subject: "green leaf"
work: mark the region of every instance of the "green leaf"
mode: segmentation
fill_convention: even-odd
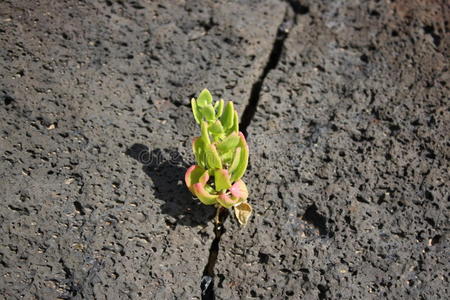
[[[236,110],[234,112],[233,124],[232,128],[233,132],[234,132],[238,133],[239,131],[239,123],[238,114]]]
[[[232,159],[232,161],[228,169],[230,173],[234,173],[234,172],[238,166],[241,159],[241,147],[237,147],[234,153],[234,155]]]
[[[242,177],[246,170],[247,169],[249,152],[248,146],[245,139],[244,135],[240,132],[239,133],[240,141],[239,145],[241,148],[240,159],[238,165],[232,174],[232,182],[234,182],[238,180]]]
[[[224,111],[220,119],[223,127],[226,129],[228,129],[232,127],[233,126],[234,110],[233,102],[229,101],[225,107]]]
[[[205,145],[207,145],[211,144],[211,142],[209,136],[208,130],[208,126],[207,122],[202,120],[201,123],[201,137]]]
[[[217,149],[222,153],[224,153],[229,151],[233,149],[239,144],[240,140],[240,138],[238,134],[234,132],[229,135],[221,142],[217,144]]]
[[[212,96],[208,90],[206,89],[204,89],[199,95],[197,99],[197,103],[199,107],[203,107],[209,104],[212,104]]]
[[[205,170],[201,167],[197,165],[193,165],[186,171],[185,176],[185,181],[186,185],[192,193],[194,193],[193,186],[193,184],[198,183],[201,176],[204,174]]]
[[[252,212],[252,208],[249,203],[244,202],[234,207],[235,214],[240,224],[244,226],[247,224]]]
[[[212,194],[215,194],[216,193],[215,189],[208,184],[205,185],[205,189],[208,193]]]
[[[208,168],[208,166],[206,157],[206,153],[203,148],[200,158],[200,166],[201,166],[206,169]]]
[[[222,193],[221,193],[216,200],[222,206],[226,208],[229,208],[238,203],[239,203],[240,199],[234,197],[230,197],[229,195]]]
[[[204,184],[201,183],[197,183],[193,185],[193,188],[195,196],[198,197],[201,202],[206,205],[213,205],[213,204],[217,203],[217,201],[218,195],[216,195],[209,193],[206,189]]]
[[[204,168],[206,167],[205,152],[203,148],[204,144],[203,145],[203,140],[199,137],[198,137],[194,139],[192,143],[192,147],[193,151],[197,164]]]
[[[216,119],[214,107],[210,104],[209,104],[202,107],[201,106],[200,110],[202,114],[205,118],[207,120],[211,122],[215,120]]]
[[[234,152],[233,151],[229,151],[224,153],[219,153],[221,159],[223,163],[225,163],[229,165],[231,162],[234,156]]]
[[[193,139],[192,144],[192,148],[195,158],[198,163],[200,155],[202,148],[201,150],[202,143],[202,139],[199,137],[197,137]]]
[[[200,119],[201,121],[202,117],[199,111],[197,106],[196,101],[193,97],[191,100],[191,105],[193,113],[195,120],[199,125],[200,123]]]
[[[224,105],[224,100],[222,99],[221,98],[219,102],[216,102],[217,105],[218,103],[218,107],[215,107],[217,111],[217,117],[221,117],[222,113],[223,113]]]
[[[204,171],[204,173],[199,177],[198,182],[204,185],[206,185],[208,181],[210,176],[209,177],[209,173],[208,171]]]
[[[224,169],[217,169],[214,174],[215,184],[216,191],[225,190],[231,187],[230,175],[228,171]]]
[[[209,128],[208,128],[212,135],[222,135],[224,132],[224,130],[220,121],[218,119],[217,121],[210,125],[209,124]]]
[[[216,148],[213,144],[208,144],[210,145],[205,145],[204,149],[205,149],[206,158],[209,168],[214,169],[221,169],[222,167],[222,163]]]

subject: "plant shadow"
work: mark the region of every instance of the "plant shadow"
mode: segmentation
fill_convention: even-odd
[[[155,198],[163,201],[161,208],[162,213],[174,217],[166,221],[170,226],[183,225],[192,227],[205,224],[211,220],[215,214],[215,210],[214,206],[205,206],[198,200],[193,199],[192,195],[184,184],[184,175],[189,165],[185,162],[180,154],[177,150],[169,149],[157,149],[151,150],[146,146],[142,144],[133,144],[125,153],[142,164],[142,169],[153,181]]]

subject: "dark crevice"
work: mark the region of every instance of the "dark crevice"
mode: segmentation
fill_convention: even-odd
[[[319,213],[316,205],[314,204],[313,204],[308,207],[303,216],[303,220],[311,224],[316,228],[317,228],[321,236],[330,236],[329,232],[327,228],[327,218]]]
[[[203,275],[200,286],[201,288],[201,300],[212,300],[216,299],[215,297],[214,284],[214,276],[215,278],[214,269],[216,263],[219,251],[219,246],[222,235],[226,232],[224,224],[229,214],[229,210],[221,207],[219,214],[219,222],[214,225],[214,231],[215,237],[211,245],[209,253],[208,261],[204,269]]]
[[[433,245],[440,243],[440,241],[442,237],[441,235],[436,235],[432,238],[431,242],[431,246],[435,246]]]
[[[81,203],[77,201],[74,201],[74,206],[78,213],[80,213],[80,215],[85,215],[85,212],[83,207]]]
[[[300,1],[292,0],[285,0],[289,5],[286,10],[283,22],[279,25],[276,37],[267,63],[257,81],[253,84],[248,103],[242,115],[240,126],[241,130],[246,137],[248,134],[247,129],[255,115],[260,98],[260,96],[264,81],[270,71],[276,68],[279,62],[283,49],[285,40],[288,36],[291,29],[297,22],[297,15],[304,15],[309,13],[309,7],[301,4]]]
[[[270,54],[267,62],[262,72],[257,81],[253,84],[248,103],[243,113],[240,124],[241,130],[246,137],[248,134],[247,129],[255,115],[260,98],[261,90],[265,79],[270,71],[276,68],[279,62],[283,49],[284,43],[292,27],[296,22],[296,15],[306,10],[303,8],[297,8],[297,6],[293,5],[294,1],[289,1],[290,6],[286,10],[283,22],[279,25],[276,37]],[[292,10],[296,13],[292,17]]]
[[[287,0],[292,9],[295,13],[294,19],[295,18],[296,20],[296,16],[299,15],[304,15],[309,13],[309,7],[301,4],[300,1],[296,0]]]
[[[276,37],[267,62],[262,72],[257,81],[253,84],[247,106],[245,108],[241,118],[240,127],[245,136],[248,136],[247,129],[255,115],[260,98],[261,90],[265,79],[271,70],[276,68],[280,60],[286,38],[287,38],[290,30],[297,21],[297,16],[309,13],[309,8],[293,0],[286,0],[290,6],[286,9],[283,21],[278,28]],[[214,225],[214,231],[215,237],[211,245],[209,253],[208,261],[204,269],[203,275],[200,286],[201,288],[201,300],[215,300],[214,281],[215,277],[214,270],[219,251],[219,246],[222,235],[225,233],[224,223],[229,214],[229,209],[221,209],[219,213],[219,223]],[[263,262],[267,259],[264,255],[262,257]],[[224,280],[223,275],[220,280]],[[204,28],[208,30],[211,28]]]
[[[322,300],[322,299],[326,299],[327,297],[327,292],[329,289],[328,287],[320,284],[317,286],[319,291],[318,298]]]
[[[207,22],[202,21],[201,20],[200,25],[205,31],[207,34],[214,26],[218,25],[218,24],[214,22],[212,15]]]
[[[437,34],[436,33],[433,26],[424,26],[423,29],[425,34],[429,34],[432,37],[434,45],[437,47],[439,47],[441,42],[441,37]]]

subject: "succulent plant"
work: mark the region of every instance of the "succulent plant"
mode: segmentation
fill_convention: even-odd
[[[227,209],[233,207],[237,218],[240,224],[246,225],[253,209],[247,202],[248,190],[242,178],[247,168],[248,163],[249,151],[245,137],[239,130],[239,118],[232,101],[225,103],[222,99],[213,104],[213,98],[208,90],[204,89],[197,98],[191,100],[192,109],[195,120],[201,127],[201,136],[194,138],[192,144],[193,153],[197,164],[190,167],[185,174],[185,182],[191,193],[199,199],[204,205],[216,205],[219,210],[222,206]]]

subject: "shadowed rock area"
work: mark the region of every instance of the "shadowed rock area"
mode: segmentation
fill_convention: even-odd
[[[277,0],[225,2],[221,1],[17,1],[7,0],[0,3],[0,294],[7,299],[428,299],[449,299],[449,168],[450,150],[449,67],[449,5],[444,1],[285,1]],[[190,99],[206,87],[217,97],[235,101],[250,147],[250,166],[245,176],[254,213],[248,226],[242,229],[231,215],[219,231],[213,227],[214,208],[203,206],[190,195],[183,182],[184,170],[192,164],[191,139],[199,133],[190,109]],[[201,295],[206,281],[211,285],[206,294]],[[206,268],[211,278],[203,277]]]

